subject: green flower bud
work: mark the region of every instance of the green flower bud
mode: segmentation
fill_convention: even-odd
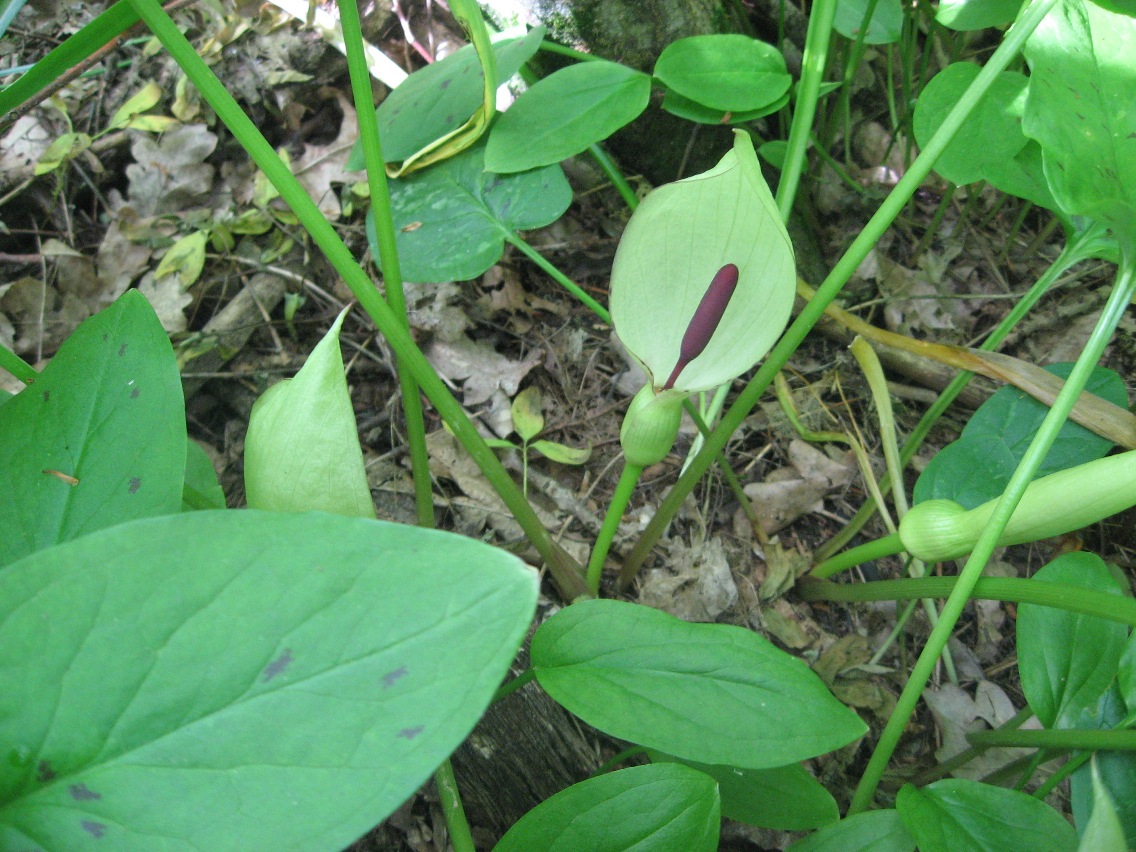
[[[661,461],[669,452],[676,440],[680,424],[685,394],[671,391],[656,394],[649,383],[641,389],[633,399],[624,418],[620,438],[621,445],[627,464],[643,468]]]
[[[998,542],[1002,546],[1040,540],[1077,530],[1136,505],[1136,449],[1053,473],[1030,484]],[[977,540],[989,522],[999,498],[995,498],[969,511],[951,500],[928,500],[913,507],[904,517],[898,529],[905,550],[915,557],[928,562],[962,557],[972,551]]]

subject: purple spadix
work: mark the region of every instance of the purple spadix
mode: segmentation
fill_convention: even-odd
[[[702,353],[718,326],[738,283],[739,271],[737,266],[731,263],[725,265],[716,273],[690,321],[681,342],[679,358],[671,374],[663,386],[663,390],[671,389],[681,372],[691,361]]]

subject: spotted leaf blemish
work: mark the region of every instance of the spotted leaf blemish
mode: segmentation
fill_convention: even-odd
[[[48,783],[54,780],[57,775],[47,760],[42,760],[37,764],[36,775],[37,782]]]
[[[400,666],[400,667],[384,675],[382,679],[384,689],[392,687],[396,682],[407,675],[408,673],[406,666]]]
[[[83,783],[69,785],[69,792],[72,798],[77,801],[89,801],[102,799],[102,795],[90,789]]]
[[[120,357],[124,356],[127,350],[128,344],[126,343],[122,343],[117,352],[117,355]]]
[[[92,820],[82,820],[80,823],[81,828],[96,839],[101,839],[106,832],[106,825]]]
[[[139,490],[141,483],[140,477],[131,477],[129,481],[128,493],[133,495]]]
[[[716,273],[689,322],[680,345],[680,356],[670,376],[663,386],[664,390],[673,388],[675,382],[684,368],[704,351],[720,322],[724,314],[738,283],[739,273],[738,267],[732,263],[725,265]]]
[[[400,730],[398,737],[408,740],[412,740],[418,736],[424,730],[424,726],[420,725]]]
[[[282,653],[265,668],[263,675],[262,682],[269,682],[279,675],[284,672],[293,660],[291,649],[285,649]]]
[[[43,398],[44,402],[50,401],[51,393],[50,389],[43,391]]]
[[[133,387],[130,394],[130,398],[134,399],[138,398],[141,390],[137,387]]]

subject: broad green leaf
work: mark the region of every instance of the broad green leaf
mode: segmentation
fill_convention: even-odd
[[[906,827],[916,841],[920,852],[954,852],[959,849],[1007,852],[1068,852],[1077,848],[1077,832],[1057,812],[1040,800],[1021,792],[963,779],[945,779],[920,788],[907,784],[899,792],[896,805]]]
[[[1000,389],[974,413],[958,439],[938,453],[925,468],[914,487],[914,502],[919,503],[935,498],[951,499],[969,509],[980,505],[1002,493],[1049,408],[1018,389],[1006,387]],[[1064,424],[1038,472],[1039,477],[1103,457],[1113,446],[1112,442],[1071,421]],[[1124,381],[1115,371],[1095,367],[1086,385],[1087,390],[1121,407],[1127,407],[1127,395]],[[1048,365],[1045,370],[1066,379],[1072,367],[1070,363]]]
[[[688,623],[649,607],[612,600],[589,600],[561,610],[538,629],[531,644],[532,665],[539,683],[555,700],[593,726],[613,736],[689,760],[758,769],[782,766],[839,748],[862,736],[867,728],[855,713],[837,701],[809,667],[749,630],[726,625]]]
[[[832,825],[825,826],[802,840],[790,846],[791,852],[913,852],[916,843],[906,829],[897,811],[893,809],[882,809],[856,814]]]
[[[663,109],[681,118],[698,123],[713,125],[737,125],[752,121],[781,109],[788,104],[790,96],[788,91],[775,101],[758,109],[738,112],[716,110],[684,97],[669,89],[665,92],[662,104]]]
[[[1101,778],[1097,760],[1094,755],[1091,765],[1093,796],[1092,814],[1081,837],[1077,852],[1102,852],[1106,850],[1115,850],[1125,852],[1128,848],[1123,827],[1117,813],[1116,806]]]
[[[1007,160],[1012,160],[1029,141],[1020,128],[1028,77],[1015,72],[1003,72],[996,79],[936,162],[935,170],[948,181],[962,185],[985,179],[989,170]],[[917,142],[924,147],[980,72],[980,65],[968,62],[958,62],[944,68],[928,83],[920,94],[914,110],[913,125]]]
[[[890,44],[899,41],[902,34],[903,22],[903,13],[900,0],[878,0],[863,39],[864,44]],[[833,27],[839,33],[849,39],[857,39],[871,0],[838,0]]]
[[[205,250],[208,234],[204,231],[199,230],[179,238],[166,252],[154,272],[156,278],[177,274],[183,290],[189,288],[199,277],[203,269],[205,261]]]
[[[131,124],[132,120],[158,104],[162,96],[162,89],[155,81],[149,81],[136,93],[132,96],[116,111],[108,125],[107,130],[114,130],[124,128]]]
[[[1127,839],[1127,848],[1136,848],[1136,763],[1131,752],[1101,751],[1094,756],[1102,783],[1109,791]],[[1095,795],[1090,766],[1083,765],[1073,773],[1070,782],[1070,802],[1075,824],[1083,831],[1092,817]],[[1102,698],[1094,714],[1081,720],[1078,727],[1102,730],[1115,728],[1122,723],[1131,711],[1131,705],[1126,705],[1115,682]]]
[[[0,565],[5,565],[42,548],[133,519],[179,512],[186,461],[187,436],[181,380],[170,341],[146,298],[132,289],[103,311],[80,324],[35,381],[0,408],[0,470],[4,471],[0,502]]]
[[[459,128],[474,112],[482,102],[484,79],[473,45],[466,45],[449,56],[413,73],[384,100],[376,112],[383,155],[386,162],[401,162],[436,140]],[[506,82],[535,53],[545,32],[544,27],[537,27],[521,38],[513,32],[502,33],[494,39],[493,50],[496,57],[499,81]],[[365,167],[361,145],[357,143],[345,165],[351,172]]]
[[[511,414],[514,430],[526,444],[537,436],[544,427],[544,418],[542,412],[542,401],[539,389],[533,385],[521,391],[516,395],[511,404]]]
[[[1030,139],[1025,146],[1012,159],[994,163],[988,163],[985,172],[987,181],[1001,191],[1030,201],[1055,213],[1062,222],[1069,223],[1069,218],[1061,209],[1051,191],[1044,172],[1043,156],[1041,146],[1034,140]],[[1073,228],[1067,224],[1067,231]]]
[[[1125,625],[1060,609],[1022,603],[1018,609],[1017,632],[1018,664],[1022,688],[1030,707],[1047,728],[1071,728],[1077,726],[1083,714],[1096,707],[1101,696],[1116,675],[1120,658],[1126,645],[1128,629]],[[1032,581],[1066,583],[1109,594],[1123,594],[1102,559],[1092,553],[1076,552],[1062,555],[1038,571]]]
[[[0,573],[0,731],[7,757],[0,764],[0,848],[151,850],[158,849],[341,849],[397,808],[469,733],[505,674],[535,609],[537,575],[515,557],[470,539],[412,527],[315,513],[293,515],[228,510],[189,513],[125,524],[32,555]]]
[[[1126,704],[1136,712],[1136,632],[1133,632],[1129,637],[1118,665],[1117,683]]]
[[[375,514],[339,345],[339,331],[347,312],[345,308],[293,379],[281,381],[264,393],[252,409],[245,445],[245,488],[249,507],[284,512],[315,510],[374,519]]]
[[[678,762],[707,774],[718,782],[722,816],[754,826],[791,831],[811,830],[839,820],[838,806],[830,793],[800,764],[758,770],[706,764],[682,760],[655,750],[647,750],[653,762]]]
[[[391,201],[401,270],[407,281],[436,282],[474,279],[498,261],[503,253],[505,239],[520,230],[544,227],[559,218],[572,202],[572,191],[559,165],[511,175],[499,175],[483,170],[483,147],[477,146],[426,170],[390,182]],[[368,229],[373,232],[373,217],[368,213]]]
[[[957,31],[974,31],[1006,24],[1015,20],[1024,0],[940,0],[935,17],[936,21],[944,26]]]
[[[187,443],[187,455],[182,507],[183,511],[206,509],[224,509],[226,505],[225,496],[218,479],[216,471],[210,458],[196,441],[190,439]]]
[[[1043,147],[1045,172],[1054,195],[1067,214],[1090,217],[1113,228],[1123,243],[1136,244],[1136,109],[1132,109],[1132,92],[1136,90],[1136,62],[1131,61],[1136,40],[1136,18],[1110,12],[1082,0],[1060,0],[1031,36],[1024,51],[1031,68],[1030,84],[1022,129]]]
[[[485,155],[485,165],[488,170],[500,173],[511,173],[553,164],[586,150],[591,145],[606,138],[641,114],[648,104],[651,86],[650,76],[619,64],[605,61],[589,61],[566,67],[541,80],[523,94],[498,120],[490,132]]]
[[[654,76],[677,94],[705,107],[720,111],[742,112],[761,108],[773,103],[786,94],[792,81],[787,72],[784,58],[774,46],[743,35],[721,34],[688,37],[672,42],[661,53],[654,67]]]
[[[792,245],[763,176],[748,134],[735,130],[735,145],[712,170],[656,189],[638,206],[623,234],[613,263],[610,304],[613,324],[622,343],[647,372],[652,387],[661,390],[680,362],[683,341],[712,283],[729,264],[737,267],[738,282],[706,346],[682,370],[673,383],[674,390],[689,393],[712,389],[746,372],[766,353],[784,330],[795,295],[796,272]]]
[[[1104,9],[1116,13],[1136,17],[1136,0],[1092,0],[1092,2]]]
[[[529,443],[529,448],[539,453],[552,461],[564,464],[575,465],[584,464],[591,456],[591,447],[578,448],[570,447],[554,442],[542,439]]]
[[[571,786],[534,808],[512,827],[494,848],[494,852],[610,852],[668,850],[687,852],[713,852],[717,850],[720,821],[718,795],[714,779],[701,772],[676,764],[653,764],[630,768],[595,777]]]

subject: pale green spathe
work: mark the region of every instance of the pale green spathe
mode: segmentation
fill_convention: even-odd
[[[711,171],[658,188],[646,198],[631,218],[615,255],[611,283],[611,315],[616,331],[629,352],[644,366],[655,388],[664,383],[678,361],[681,340],[702,298],[719,269],[730,262],[739,268],[738,283],[723,317],[705,350],[682,371],[674,388],[687,393],[712,389],[746,372],[770,349],[788,322],[795,292],[795,266],[792,246],[747,134],[735,130],[735,145]]]
[[[338,333],[347,310],[343,311],[293,379],[282,381],[265,392],[253,407],[245,445],[245,482],[248,507],[278,511],[323,511],[342,515],[376,518],[344,372]]]

